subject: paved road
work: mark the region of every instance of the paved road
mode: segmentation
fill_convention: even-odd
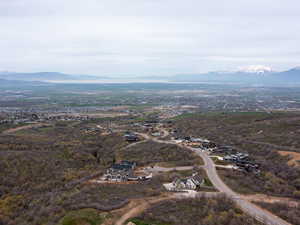
[[[292,225],[287,222],[273,214],[253,204],[247,200],[242,198],[243,197],[236,193],[227,186],[221,179],[218,175],[216,168],[214,163],[207,153],[198,150],[190,147],[181,146],[194,152],[198,155],[203,158],[205,164],[203,168],[205,169],[210,180],[213,184],[216,189],[230,197],[238,204],[241,209],[258,220],[262,222],[267,225]],[[159,143],[172,144],[179,145],[175,143],[170,141],[159,140],[155,138],[151,138],[148,134],[140,134],[146,139],[151,139],[151,140]]]
[[[244,199],[238,194],[236,193],[227,186],[221,179],[218,175],[216,168],[214,163],[207,153],[188,147],[189,149],[193,151],[201,157],[203,158],[205,164],[204,169],[205,169],[210,180],[213,184],[215,188],[224,193],[233,199],[240,207],[242,209],[247,213],[265,224],[270,225],[291,225],[291,224],[274,215],[267,211]]]

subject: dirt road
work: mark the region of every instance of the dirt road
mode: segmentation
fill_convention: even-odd
[[[282,203],[286,204],[290,207],[298,207],[300,206],[299,202],[289,198],[282,197],[270,196],[262,194],[256,194],[252,195],[244,195],[241,197],[249,201],[253,202],[257,202],[274,203]]]
[[[300,149],[294,148],[293,147],[281,146],[274,144],[263,142],[248,140],[242,140],[241,142],[253,144],[261,145],[269,147],[275,149],[279,149],[283,150],[288,151],[300,152]]]
[[[143,169],[147,171],[147,172],[151,172],[156,173],[163,172],[180,171],[193,170],[194,168],[194,166],[189,166],[173,167],[165,167],[155,166],[153,167],[148,167]]]
[[[151,205],[157,203],[161,201],[168,200],[174,198],[174,196],[168,196],[166,197],[162,197],[154,199],[146,199],[141,202],[133,207],[126,213],[117,221],[116,221],[115,225],[124,225],[127,220],[131,218],[133,218],[139,215],[147,209],[151,207]]]
[[[49,126],[49,124],[39,123],[35,123],[37,124],[31,124],[23,126],[17,127],[18,128],[13,128],[3,131],[2,134],[11,134],[17,132],[21,130],[24,130],[34,128],[38,128],[44,126]]]

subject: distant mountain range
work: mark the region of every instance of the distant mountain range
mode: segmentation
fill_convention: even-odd
[[[281,86],[300,86],[300,66],[283,72],[273,72],[269,67],[258,68],[254,67],[249,69],[232,72],[212,72],[200,74],[180,74],[172,76],[162,76],[158,77],[156,76],[150,77],[128,78],[128,81],[134,82],[146,80],[156,82],[160,80],[162,81],[175,82],[200,82],[215,83],[252,85]],[[4,80],[19,81],[30,81],[49,82],[58,81],[66,83],[72,82],[76,82],[80,83],[82,81],[93,83],[100,83],[104,80],[118,82],[118,78],[111,79],[113,78],[85,75],[73,75],[56,72],[23,73],[7,72],[0,72],[0,79]],[[4,81],[0,81],[0,83]]]
[[[43,82],[35,81],[28,81],[16,80],[12,80],[0,79],[0,88],[22,88],[26,87],[30,88],[35,87],[41,87],[50,86],[53,84]]]
[[[50,81],[67,81],[94,80],[98,80],[109,79],[105,77],[100,77],[88,75],[73,75],[56,72],[46,72],[30,73],[26,73],[6,72],[0,72],[0,79],[11,80],[32,81],[41,81],[45,82]]]
[[[232,72],[212,72],[201,74],[189,74],[177,75],[169,78],[168,81],[179,82],[207,82],[230,83],[238,84],[265,85],[277,85],[281,86],[300,85],[300,68],[298,67],[287,71],[279,72],[275,72],[270,70],[262,71],[262,70],[255,72],[242,71]]]

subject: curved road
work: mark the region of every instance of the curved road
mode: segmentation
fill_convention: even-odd
[[[242,198],[239,194],[230,189],[221,179],[218,174],[214,163],[207,153],[198,150],[193,148],[179,145],[180,147],[183,147],[190,150],[194,152],[198,155],[203,159],[205,164],[203,168],[205,169],[210,180],[213,184],[215,188],[219,190],[220,192],[224,193],[235,201],[243,211],[257,219],[259,221],[267,225],[291,225],[291,224],[271,213]],[[146,139],[149,139],[156,142],[161,143],[177,145],[176,143],[170,141],[166,141],[155,139],[157,138],[151,138],[148,134],[136,133],[142,136]]]
[[[291,225],[291,224],[269,212],[244,199],[238,194],[231,190],[220,178],[216,170],[214,162],[211,159],[206,153],[191,148],[189,149],[195,152],[200,156],[202,157],[205,163],[205,169],[209,178],[215,187],[216,188],[221,192],[225,193],[235,201],[240,207],[243,210],[250,215],[254,217],[259,221],[265,223],[263,224],[272,225]]]

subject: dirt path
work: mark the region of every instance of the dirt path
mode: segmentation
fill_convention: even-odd
[[[148,167],[141,169],[144,171],[156,173],[163,172],[179,171],[183,171],[192,170],[196,167],[192,166],[188,166],[174,167],[167,167],[156,166],[152,167]]]
[[[253,144],[262,145],[273,148],[278,149],[286,150],[287,151],[300,152],[300,149],[294,148],[293,147],[281,146],[274,144],[264,142],[254,141],[249,140],[245,139],[240,142],[243,142]]]
[[[127,220],[131,218],[133,218],[139,215],[147,209],[151,207],[151,205],[157,203],[161,201],[168,200],[174,198],[174,196],[165,196],[167,197],[162,197],[154,199],[146,199],[138,201],[129,209],[129,211],[122,215],[122,217],[118,220],[116,221],[115,225],[124,225]]]
[[[163,201],[173,199],[193,198],[202,196],[211,197],[215,197],[223,194],[219,192],[199,192],[189,191],[191,192],[183,193],[177,193],[166,196],[162,196],[157,198],[145,199],[139,199],[131,201],[128,211],[124,214],[122,216],[120,219],[118,219],[114,225],[124,225],[127,220],[131,218],[137,217],[154,204]]]
[[[130,148],[136,145],[140,145],[139,144],[147,142],[149,140],[144,140],[140,141],[137,142],[133,143],[132,143],[128,145],[121,149],[124,150]]]
[[[253,195],[246,195],[240,196],[244,199],[253,202],[257,202],[274,203],[283,203],[287,204],[291,207],[298,207],[300,203],[292,199],[281,197],[270,196],[262,194],[255,194]]]
[[[32,124],[19,127],[15,128],[13,128],[3,131],[2,134],[11,134],[17,132],[21,130],[24,130],[34,128],[38,128],[44,126],[49,126],[49,124],[39,123],[35,124]]]

